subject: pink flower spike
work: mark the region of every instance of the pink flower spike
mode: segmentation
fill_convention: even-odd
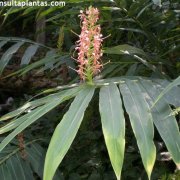
[[[81,34],[79,35],[79,39],[76,43],[76,48],[74,49],[78,51],[78,57],[77,59],[78,65],[79,63],[77,72],[82,80],[92,81],[93,77],[98,74],[101,70],[103,65],[101,63],[100,58],[102,55],[102,44],[103,40],[101,32],[101,27],[97,23],[97,22],[99,18],[99,10],[90,6],[85,12],[85,13],[81,10],[79,16],[81,20]]]

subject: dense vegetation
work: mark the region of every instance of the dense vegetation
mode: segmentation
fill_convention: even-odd
[[[179,130],[180,92],[179,86],[180,82],[179,40],[180,36],[179,25],[179,5],[177,0],[124,0],[89,0],[85,1],[77,0],[67,0],[65,7],[0,7],[0,140],[0,180],[23,180],[42,179],[46,180],[59,179],[80,180],[78,179],[101,180],[122,179],[126,180],[149,179],[171,180],[180,178],[180,135]],[[98,22],[88,20],[88,33],[83,32],[83,16],[79,17],[80,11],[85,13],[90,6],[99,9],[100,15],[93,8],[92,19],[98,14]],[[86,49],[82,48],[79,42],[80,34],[87,39],[90,31],[90,46]],[[84,54],[83,60],[87,58],[87,63],[83,64],[78,54],[82,50]],[[92,57],[98,60],[94,64]],[[81,42],[88,43],[82,38]]]

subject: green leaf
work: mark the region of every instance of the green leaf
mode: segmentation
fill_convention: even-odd
[[[166,101],[162,98],[154,107],[151,111],[152,111],[153,120],[156,127],[159,133],[164,141],[166,145],[168,150],[172,156],[172,157],[174,161],[177,165],[180,165],[180,155],[179,157],[180,151],[180,134],[177,122],[175,117],[169,115],[173,112],[172,111],[170,107]],[[154,86],[152,82],[150,81],[141,80],[141,84],[142,94],[146,99],[149,105],[150,108],[157,97],[159,93],[159,92]]]
[[[169,104],[170,104],[176,107],[180,107],[180,87],[176,86],[174,86],[174,87],[170,89],[167,93],[163,95],[163,97],[168,103]],[[156,80],[153,80],[153,83],[156,88],[161,92],[168,86],[171,82],[167,80],[158,79],[154,79]]]
[[[48,8],[48,9],[43,11],[38,15],[38,19],[40,19],[48,15],[58,9],[60,7],[52,7]]]
[[[101,75],[104,79],[104,77],[113,72],[114,72],[114,70],[118,67],[120,66],[116,64],[109,64],[109,65],[104,67],[103,72],[102,70]]]
[[[0,44],[0,49],[9,41],[3,40],[5,41],[1,41]]]
[[[51,17],[46,20],[46,22],[54,21],[55,20],[61,18],[66,15],[70,14],[74,14],[75,15],[79,13],[79,12],[80,11],[76,10],[71,11],[73,10],[68,10],[66,11],[61,12],[63,13],[58,13],[58,14]]]
[[[71,105],[67,113],[66,113],[61,121],[58,126],[57,126],[50,142],[46,156],[45,162],[44,173],[44,180],[52,180],[56,170],[67,152],[75,137],[82,121],[84,114],[85,111],[94,93],[94,87],[91,87],[87,86],[79,92],[75,99]]]
[[[164,95],[174,87],[180,85],[180,76],[177,78],[164,89],[157,98],[152,107],[161,99]]]
[[[28,163],[22,159],[20,155],[18,154],[15,155],[16,159],[18,165],[14,165],[17,167],[16,172],[19,171],[21,172],[24,178],[24,180],[32,180],[34,178],[33,173],[30,167],[29,163]],[[19,176],[18,177],[20,180]]]
[[[99,106],[101,117],[103,132],[106,144],[111,162],[116,175],[117,179],[120,179],[121,175],[121,172],[124,158],[125,140],[125,122],[120,93],[117,87],[113,82],[109,86],[105,86],[100,89],[100,99]]]
[[[16,156],[12,156],[8,161],[7,159],[7,165],[9,168],[10,173],[11,171],[11,176],[14,177],[15,180],[21,179],[22,180],[26,180],[26,177],[24,172],[23,169],[22,165],[18,160]]]
[[[61,64],[65,63],[65,60],[63,60],[63,57],[56,58],[58,57],[58,55],[54,55],[50,57],[45,57],[40,60],[37,61],[31,64],[30,64],[23,68],[13,73],[10,73],[12,74],[5,76],[8,77],[18,74],[23,75],[28,72],[43,65],[44,65],[49,62],[55,63],[58,62]]]
[[[0,41],[4,41],[17,42],[17,43],[20,42],[26,43],[40,45],[38,46],[46,48],[50,50],[54,49],[52,48],[51,48],[40,43],[38,43],[28,39],[16,37],[4,37],[0,36]]]
[[[34,138],[30,141],[28,140],[30,136],[32,138],[32,135],[27,135],[26,133],[26,140],[24,141],[25,153],[26,157],[24,160],[22,157],[22,151],[19,147],[19,144],[16,138],[7,148],[5,148],[0,154],[0,179],[9,180],[17,180],[21,179],[28,180],[33,180],[34,178],[34,173],[35,173],[41,178],[42,178],[43,172],[43,168],[45,153],[45,149],[43,148],[38,144],[35,142],[44,140],[44,138]]]
[[[120,84],[120,90],[122,94],[124,102],[125,108],[129,116],[133,131],[135,135],[140,152],[144,166],[148,175],[149,179],[150,179],[151,174],[155,161],[156,155],[156,151],[155,146],[153,142],[154,134],[154,130],[152,118],[148,104],[145,99],[142,95],[141,89],[138,87],[137,82],[130,80],[126,80],[125,83]]]
[[[2,23],[3,25],[11,13],[12,12],[15,10],[20,9],[22,8],[14,7],[9,7],[11,8],[7,9],[7,11],[4,15],[4,19],[3,19]]]
[[[44,164],[45,149],[43,149],[40,145],[32,143],[30,147],[25,149],[27,150],[26,151],[28,160],[31,164],[33,170],[38,176],[42,178],[43,176],[43,168],[42,168]]]
[[[134,28],[117,28],[124,31],[129,31],[142,34],[146,36],[149,36],[146,34],[147,33],[142,30]]]
[[[23,113],[28,110],[31,110],[37,107],[41,106],[58,98],[66,92],[73,88],[77,87],[80,85],[77,83],[75,84],[60,86],[55,87],[57,88],[48,89],[44,91],[41,92],[32,98],[27,102],[21,107],[15,110],[4,115],[5,116],[0,117],[0,121],[5,121],[21,115]],[[59,92],[52,94],[49,95],[42,98],[37,99],[32,101],[30,101],[31,100],[38,96],[43,95],[48,93],[48,94],[53,92],[55,91],[59,91]]]
[[[5,121],[15,117],[22,114],[23,113],[28,109],[32,107],[33,108],[35,108],[39,106],[44,104],[46,101],[44,101],[43,97],[42,99],[34,100],[36,101],[29,102],[25,104],[21,107],[13,111],[8,113],[1,117],[0,116],[0,121]]]
[[[29,46],[26,50],[23,56],[21,61],[21,65],[25,65],[29,64],[31,59],[34,55],[39,47],[39,45],[34,44],[30,46]]]
[[[26,118],[27,118],[42,109],[42,107],[39,107],[29,113],[19,118],[13,120],[7,124],[0,128],[0,134],[3,134],[10,131],[14,129],[24,122]]]
[[[125,45],[120,45],[112,47],[106,48],[105,47],[103,52],[106,54],[118,54],[116,55],[123,54],[127,54],[131,55],[134,54],[138,54],[144,56],[146,56],[146,53],[142,50],[138,48],[131,46],[127,44],[123,44]]]
[[[138,74],[138,64],[136,63],[132,65],[131,65],[126,73],[126,76],[132,76],[136,74],[137,72]]]
[[[168,103],[169,104],[170,104],[176,107],[180,107],[180,100],[179,102],[180,96],[180,87],[176,86],[175,86],[165,94],[164,93],[163,97]],[[152,81],[155,86],[159,91],[160,92],[162,92],[171,82],[171,81],[159,79],[154,80]]]
[[[7,164],[4,164],[0,166],[0,179],[3,180],[11,180],[15,178],[13,176],[12,178],[12,173],[11,173]]]
[[[30,7],[26,8],[22,14],[23,16],[28,15],[34,11],[39,9],[39,7]]]
[[[113,47],[108,48],[104,48],[103,52],[106,54],[110,54],[123,55],[127,55],[132,56],[132,57],[140,62],[146,66],[153,71],[157,73],[160,77],[164,77],[164,75],[159,71],[157,67],[153,65],[148,61],[147,62],[147,58],[149,60],[150,58],[143,50],[126,44],[122,45],[120,45]]]
[[[20,117],[22,122],[17,128],[4,139],[3,140],[0,144],[0,150],[1,152],[15,136],[21,132],[26,128],[37,120],[51,110],[57,106],[64,101],[71,98],[77,94],[80,89],[81,88],[73,88],[66,92],[61,96],[54,100],[49,103],[45,104],[45,105],[34,110],[33,113],[31,113],[27,114],[22,117]],[[16,119],[14,122],[16,123],[19,119]],[[13,125],[16,126],[16,125],[17,124]]]
[[[33,173],[28,162],[23,160],[20,156],[20,155],[16,153],[16,154],[10,157],[6,162],[1,165],[2,169],[1,175],[3,174],[4,176],[4,180],[14,180],[12,179],[19,180],[27,180],[34,179],[33,177]],[[0,176],[2,178],[3,180],[2,176]]]
[[[2,56],[0,60],[0,73],[1,75],[3,71],[6,66],[9,62],[13,55],[24,43],[25,42],[19,42],[15,44],[8,49]]]
[[[141,10],[136,17],[137,20],[145,11],[147,9],[154,4],[151,2],[149,3],[143,8]]]
[[[13,111],[6,114],[0,118],[0,121],[4,121],[15,117],[20,115],[26,111],[29,110],[33,109],[39,106],[41,106],[49,102],[53,101],[58,98],[66,92],[67,91],[62,91],[52,94],[49,95],[42,98],[37,99],[32,101],[30,101],[26,103],[21,107]]]

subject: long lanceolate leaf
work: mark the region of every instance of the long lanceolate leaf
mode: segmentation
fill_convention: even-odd
[[[0,154],[0,179],[3,180],[34,180],[34,178],[33,174],[36,173],[40,178],[42,177],[43,169],[40,167],[43,167],[44,161],[43,162],[45,150],[43,147],[41,147],[37,142],[44,140],[40,138],[35,138],[34,137],[32,141],[27,140],[30,138],[26,138],[26,140],[24,143],[24,145],[26,153],[26,160],[22,159],[22,154],[18,144],[14,143],[13,144],[12,146],[10,145],[6,148]],[[16,142],[16,141],[17,140],[13,141]]]
[[[125,142],[125,122],[121,99],[120,97],[120,93],[116,85],[112,83],[108,86],[105,86],[101,88],[100,93],[100,102],[99,102],[101,118],[102,124],[103,132],[105,139],[106,144],[110,158],[113,168],[117,177],[117,179],[120,179],[124,156]]]
[[[5,116],[0,117],[0,121],[5,121],[14,118],[23,114],[24,112],[31,111],[31,110],[48,103],[57,99],[63,95],[64,95],[65,92],[69,92],[68,91],[67,89],[71,89],[76,87],[79,85],[77,84],[73,84],[71,85],[59,86],[55,88],[46,90],[38,94],[32,98],[31,99],[31,100],[38,96],[48,93],[54,92],[54,90],[56,93],[51,94],[47,96],[37,99],[36,99],[32,101],[28,100],[30,101],[24,104],[24,105],[17,109],[4,115]],[[57,90],[63,90],[59,92],[58,92],[55,91],[59,91]],[[64,90],[65,89],[67,90]]]
[[[4,37],[0,36],[0,41],[16,42],[18,42],[16,43],[21,42],[26,43],[40,45],[38,46],[43,47],[49,49],[54,49],[52,48],[51,48],[42,44],[38,43],[28,39],[15,37]]]
[[[23,113],[28,110],[30,110],[43,105],[49,102],[54,100],[59,97],[65,92],[63,91],[53,94],[51,94],[45,97],[41,98],[31,101],[28,102],[19,108],[13,111],[8,113],[1,117],[0,116],[0,121],[5,121],[21,115]],[[0,130],[1,132],[1,127]]]
[[[120,45],[108,48],[105,48],[104,51],[105,54],[119,54],[117,55],[122,54],[130,54],[128,55],[136,54],[144,56],[146,56],[146,53],[142,50],[138,48],[125,44],[124,45]]]
[[[156,151],[155,146],[153,142],[154,133],[152,117],[150,112],[149,107],[145,99],[142,95],[141,89],[140,89],[135,81],[127,80],[119,86],[123,97],[125,108],[129,116],[133,131],[136,137],[138,146],[139,148],[143,163],[149,178],[150,179],[151,174],[154,164],[156,155]]]
[[[63,95],[56,99],[52,99],[54,100],[50,102],[41,107],[40,107],[36,109],[32,111],[34,112],[25,115],[15,120],[14,123],[14,125],[15,127],[17,122],[19,126],[3,140],[0,144],[0,151],[2,151],[7,144],[18,134],[24,130],[26,128],[37,120],[45,114],[57,106],[64,101],[73,97],[78,93],[79,89],[80,88],[73,88],[75,89],[71,89],[64,93]],[[21,125],[19,121],[19,119],[21,118]]]
[[[27,118],[36,113],[37,111],[38,113],[41,108],[42,110],[42,107],[39,107],[29,113],[19,118],[13,120],[7,124],[0,128],[0,134],[3,134],[10,131],[14,129],[24,122],[26,118]]]
[[[3,71],[6,66],[9,62],[14,53],[16,53],[20,47],[25,43],[23,42],[19,42],[15,44],[8,49],[3,55],[0,60],[0,73],[1,75]]]
[[[180,76],[176,79],[165,88],[160,94],[157,98],[154,104],[153,103],[153,107],[164,95],[174,87],[180,85]]]
[[[163,96],[159,98],[161,99],[163,97],[168,103],[176,107],[180,107],[180,87],[176,86],[171,87],[168,91],[169,92],[167,92],[163,93],[163,92],[168,88],[169,88],[170,84],[171,84],[175,81],[171,82],[167,80],[158,80],[160,79],[154,80],[153,78],[153,81],[154,87],[158,89],[159,91],[160,92],[161,92],[159,96],[158,97],[162,94],[162,92],[163,94]]]
[[[27,48],[23,56],[21,61],[21,65],[25,65],[29,64],[31,59],[35,54],[37,50],[39,47],[39,45],[35,44],[33,44]]]
[[[67,152],[76,135],[82,121],[84,114],[85,111],[94,93],[94,87],[87,87],[83,89],[82,89],[77,96],[71,105],[70,108],[56,128],[52,138],[46,155],[44,173],[44,180],[52,180],[56,170]]]
[[[170,107],[166,101],[162,98],[153,108],[151,111],[152,111],[153,120],[155,125],[166,145],[168,150],[172,156],[172,157],[174,161],[177,165],[180,165],[180,133],[179,131],[177,122],[174,116],[170,116],[170,115],[172,111]],[[149,105],[149,107],[151,107],[159,94],[159,92],[153,85],[151,81],[148,82],[144,80],[141,81],[141,86],[140,86],[147,101]]]
[[[146,53],[141,49],[125,44],[124,45],[114,46],[116,47],[105,48],[104,51],[105,54],[114,54],[121,55],[125,54],[123,55],[128,55],[132,56],[146,66],[155,72],[161,77],[162,75],[156,67],[148,62],[147,59],[150,59]]]
[[[47,96],[43,98],[38,99],[33,101],[28,102],[21,107],[15,110],[4,115],[5,116],[0,117],[0,121],[5,121],[21,115],[21,114],[30,109],[33,109],[37,107],[45,104],[48,103],[48,102],[54,100],[52,99],[57,97],[56,96],[50,95],[48,96]],[[60,92],[62,93],[57,93],[57,95],[59,95],[64,92]],[[1,127],[0,130],[1,132]]]
[[[56,58],[59,56],[57,55],[53,55],[50,57],[45,57],[42,59],[31,64],[30,64],[27,66],[5,77],[9,77],[17,74],[23,75],[28,72],[32,70],[33,69],[37,68],[47,63],[52,62],[53,64],[59,61],[60,61],[60,64],[63,64],[65,61],[60,58]]]

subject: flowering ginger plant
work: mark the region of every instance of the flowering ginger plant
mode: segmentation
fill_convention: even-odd
[[[78,68],[77,72],[79,75],[81,80],[86,81],[91,84],[93,83],[93,77],[99,73],[102,67],[102,62],[101,64],[100,57],[101,57],[103,53],[101,48],[103,39],[102,40],[101,28],[99,24],[97,24],[97,22],[99,18],[99,13],[98,9],[91,6],[85,11],[86,12],[80,11],[81,14],[79,15],[81,20],[81,33],[79,36],[79,40],[75,43],[77,43],[76,49],[78,52],[78,57],[76,60],[78,63]]]

